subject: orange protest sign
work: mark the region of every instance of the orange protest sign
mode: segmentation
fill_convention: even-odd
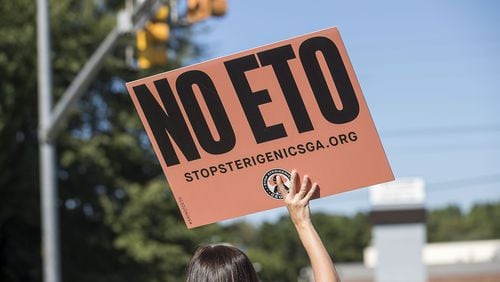
[[[307,173],[320,184],[319,198],[394,179],[364,98],[337,28],[324,30],[198,64],[159,74],[127,83],[127,87],[160,162],[188,228],[193,227],[285,205],[276,189],[276,176],[288,179],[292,168]]]

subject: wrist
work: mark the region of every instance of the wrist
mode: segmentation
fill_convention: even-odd
[[[309,229],[313,228],[313,225],[310,219],[306,220],[292,220],[293,223],[295,227],[298,231],[303,230]]]

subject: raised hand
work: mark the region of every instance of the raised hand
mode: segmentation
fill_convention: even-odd
[[[293,169],[291,177],[291,186],[287,191],[280,176],[276,178],[278,190],[283,197],[292,221],[296,225],[308,224],[310,221],[310,214],[309,201],[317,189],[318,185],[317,183],[312,183],[308,175],[304,175],[302,183],[300,183],[300,177],[297,172]]]

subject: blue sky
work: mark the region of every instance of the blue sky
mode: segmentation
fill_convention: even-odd
[[[214,58],[333,26],[337,26],[340,30],[396,177],[423,177],[427,183],[427,206],[433,208],[455,203],[466,209],[476,202],[500,201],[500,1],[284,1],[246,1],[230,0],[228,14],[223,18],[209,21],[204,25],[210,29],[199,28],[198,40],[209,48],[204,59]],[[349,214],[370,208],[367,188],[313,201],[312,210]],[[283,213],[284,208],[243,217],[251,221],[273,220]]]

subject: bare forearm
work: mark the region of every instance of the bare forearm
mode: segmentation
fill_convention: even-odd
[[[310,221],[303,223],[296,223],[295,226],[301,241],[309,257],[314,276],[316,282],[337,282],[341,280],[339,279],[332,261],[327,251],[314,227]]]
[[[289,212],[290,217],[296,228],[301,241],[309,257],[314,276],[316,282],[340,282],[332,261],[316,230],[312,224],[310,216],[309,201],[318,187],[318,183],[312,183],[307,175],[305,175],[301,185],[296,171],[294,170],[291,175],[291,185],[288,193],[283,184],[281,177],[277,177],[277,185],[279,192],[283,195],[285,203]],[[296,190],[300,184],[300,190]]]

